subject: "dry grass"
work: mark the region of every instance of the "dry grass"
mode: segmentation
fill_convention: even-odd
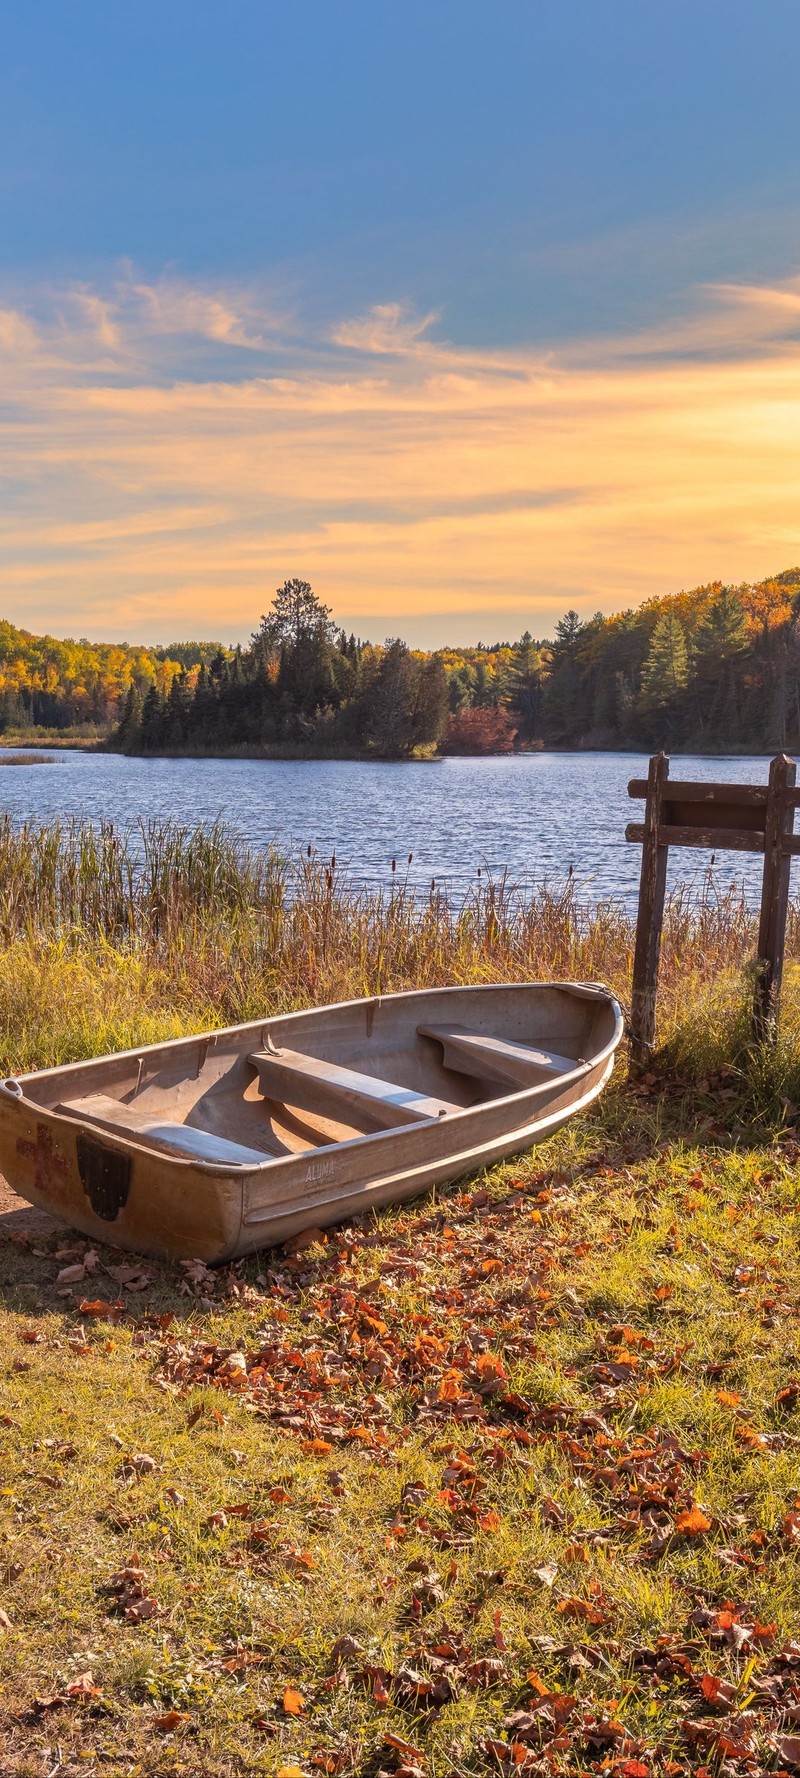
[[[362,889],[315,854],[287,862],[273,852],[254,854],[224,830],[152,824],[131,832],[83,824],[17,828],[0,821],[0,1068],[9,1072],[307,1005],[426,985],[549,978],[602,980],[627,1002],[633,942],[632,919],[618,902],[581,906],[572,883],[524,893],[506,879],[482,878],[460,899],[434,887],[423,895],[397,873],[385,891]],[[755,941],[755,919],[736,890],[718,893],[710,876],[700,896],[674,895],[667,910],[661,977],[660,1029],[670,1066],[691,1079],[745,1061],[749,1079],[754,1077],[745,1028]],[[784,999],[782,1047],[758,1061],[759,1091],[768,1093],[771,1116],[780,1100],[799,1095],[800,977],[790,966]],[[789,958],[800,958],[800,912],[791,910]]]

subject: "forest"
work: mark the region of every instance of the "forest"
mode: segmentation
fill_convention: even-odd
[[[330,613],[304,581],[286,581],[247,649],[224,652],[173,677],[168,691],[153,682],[144,698],[133,688],[114,741],[119,747],[149,751],[263,746],[321,753],[406,757],[433,749],[454,753],[499,753],[539,746],[570,748],[657,747],[703,751],[764,750],[800,745],[800,568],[754,586],[711,583],[606,618],[600,613],[585,621],[570,611],[558,622],[553,639],[536,641],[528,631],[518,641],[424,654],[395,639],[378,648],[336,629]]]
[[[38,636],[0,619],[0,735],[42,730],[105,737],[118,720],[131,687],[143,694],[152,684],[166,697],[174,676],[197,669],[203,660],[213,658],[219,646],[214,643],[176,644],[163,648],[96,643],[85,640],[59,640],[48,635]]]
[[[755,584],[732,586],[715,581],[609,616],[566,613],[549,639],[535,639],[528,630],[517,640],[421,652],[394,638],[378,646],[345,633],[305,580],[286,580],[245,648],[207,642],[148,648],[39,638],[0,622],[0,734],[39,729],[91,733],[122,752],[210,753],[225,751],[404,758],[439,752],[477,754],[540,748],[634,748],[700,751],[768,751],[800,748],[800,567]]]

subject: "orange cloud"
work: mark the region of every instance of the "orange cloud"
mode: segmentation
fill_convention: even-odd
[[[800,281],[706,292],[682,324],[625,337],[571,342],[551,351],[462,349],[432,336],[436,317],[417,318],[391,303],[313,338],[251,291],[212,289],[169,280],[149,286],[127,272],[110,291],[76,289],[55,293],[29,313],[8,306],[0,312],[0,368],[5,406],[0,428],[0,612],[32,627],[154,639],[181,632],[247,634],[279,581],[294,572],[307,576],[342,618],[376,637],[402,627],[410,637],[467,639],[483,629],[547,631],[564,606],[608,610],[706,577],[755,578],[800,559],[800,356],[794,336],[800,311]]]

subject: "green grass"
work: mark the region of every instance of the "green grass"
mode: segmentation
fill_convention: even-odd
[[[244,1772],[439,1775],[611,1771],[620,1778],[668,1777],[738,1759],[744,1771],[787,1766],[797,1668],[788,1645],[800,1635],[800,1393],[797,1138],[800,981],[789,968],[779,1044],[771,1052],[750,1052],[746,1020],[754,932],[740,901],[672,902],[665,947],[661,1058],[644,1082],[616,1081],[592,1115],[522,1162],[338,1231],[298,1253],[267,1253],[221,1273],[148,1261],[137,1278],[130,1257],[71,1236],[0,1234],[0,1609],[0,1727],[3,1777],[72,1771],[223,1778]],[[225,835],[149,829],[138,842],[111,832],[0,829],[0,1066],[5,1073],[315,1001],[424,983],[573,975],[608,980],[626,997],[632,932],[618,907],[584,912],[569,897],[485,884],[456,908],[439,895],[361,894],[314,857],[296,866],[248,855]],[[129,1618],[109,1582],[127,1567]]]
[[[710,1673],[751,1699],[748,1744],[765,1762],[786,1674],[776,1656],[800,1630],[800,1545],[787,1531],[800,1490],[798,1203],[794,1141],[753,1148],[686,1140],[689,1105],[615,1088],[598,1115],[518,1166],[340,1231],[296,1256],[269,1254],[211,1277],[146,1261],[147,1287],[133,1291],[107,1269],[130,1260],[105,1249],[85,1281],[57,1285],[57,1273],[87,1250],[82,1238],[3,1245],[0,1575],[9,1628],[0,1643],[6,1771],[39,1774],[49,1753],[86,1771],[212,1773],[392,1769],[403,1757],[384,1742],[387,1732],[413,1744],[430,1773],[501,1771],[510,1714],[544,1690],[577,1698],[556,1767],[578,1771],[613,1746],[596,1723],[617,1719],[647,1769],[708,1763],[691,1741],[732,1714],[708,1708],[700,1687]],[[105,1587],[125,1565],[141,1569],[162,1616],[127,1622]],[[110,1321],[79,1310],[84,1297],[124,1304]],[[699,1503],[709,1528],[681,1535],[680,1515]],[[444,1673],[451,1697],[427,1705],[419,1696]],[[81,1699],[67,1690],[87,1670],[100,1693]],[[732,1606],[742,1645],[713,1625]],[[305,1700],[297,1718],[282,1707],[287,1686]],[[359,1644],[337,1660],[339,1638]],[[185,1712],[170,1730],[157,1719]]]

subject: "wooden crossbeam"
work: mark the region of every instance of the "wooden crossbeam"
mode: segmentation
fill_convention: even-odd
[[[764,853],[764,832],[756,830],[750,831],[724,827],[706,828],[662,822],[657,827],[657,844],[662,847],[673,846],[723,850],[729,849]],[[647,830],[644,824],[634,823],[627,826],[625,832],[626,841],[643,844]]]

